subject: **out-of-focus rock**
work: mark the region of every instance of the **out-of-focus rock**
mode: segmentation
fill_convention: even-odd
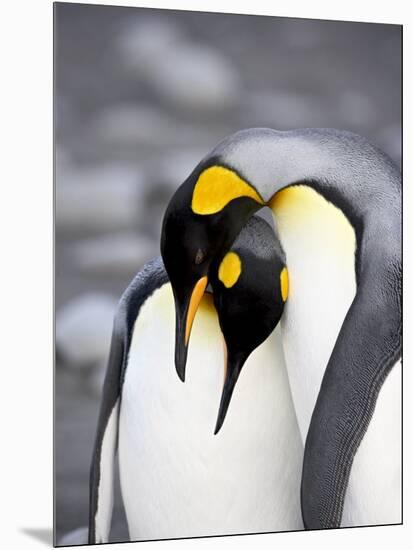
[[[89,293],[78,297],[68,303],[59,310],[56,317],[56,347],[65,364],[75,368],[88,368],[101,363],[106,360],[109,352],[114,315],[117,307],[117,302],[113,297],[99,293]]]
[[[110,230],[129,227],[135,224],[143,207],[141,199],[143,186],[142,179],[142,173],[136,168],[130,168],[125,165],[104,165],[99,168],[68,170],[60,174],[58,184],[56,188],[56,224],[58,229],[70,230],[73,234],[87,230]]]
[[[88,527],[79,527],[65,534],[57,541],[59,546],[83,545],[88,544]]]
[[[126,104],[120,104],[113,107],[105,109],[101,114],[95,125],[95,129],[99,139],[103,142],[127,147],[145,145],[153,145],[158,147],[168,145],[173,137],[174,125],[167,114],[162,112],[158,109],[144,105]]]
[[[89,273],[100,274],[118,274],[123,275],[133,273],[139,270],[143,264],[159,253],[159,244],[148,237],[127,232],[119,234],[107,235],[97,238],[89,239],[81,241],[74,245],[72,255],[74,262],[81,271]]]
[[[212,112],[229,108],[235,105],[238,99],[239,78],[235,68],[222,54],[212,48],[191,43],[184,43],[179,47],[168,51],[155,62],[150,75],[152,83],[158,92],[166,100],[172,101],[176,106],[194,111],[198,110]]]
[[[229,108],[237,102],[240,85],[239,74],[234,66],[219,50],[207,45],[191,42],[184,37],[177,27],[173,27],[159,22],[145,22],[131,26],[120,40],[119,45],[124,55],[125,62],[130,69],[136,72],[137,77],[145,79],[163,99],[178,107],[196,112],[213,112]]]

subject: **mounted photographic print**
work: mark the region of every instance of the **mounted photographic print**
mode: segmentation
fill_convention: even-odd
[[[59,546],[398,524],[402,523],[401,402],[401,26],[395,25],[61,3],[54,4],[55,53],[55,297],[56,313],[55,418],[55,544]]]

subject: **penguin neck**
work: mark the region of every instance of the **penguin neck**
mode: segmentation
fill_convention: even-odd
[[[356,240],[355,231],[343,212],[310,187],[300,185],[288,188],[278,193],[277,198],[272,204],[272,210],[279,237],[285,252],[289,276],[289,294],[281,322],[282,339],[287,369],[301,434],[304,442],[324,372],[346,314],[356,294],[355,262]]]

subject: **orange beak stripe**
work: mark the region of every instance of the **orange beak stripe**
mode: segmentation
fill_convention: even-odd
[[[189,305],[187,317],[186,321],[185,334],[185,345],[188,345],[189,338],[191,333],[192,325],[199,305],[208,283],[208,278],[209,277],[205,276],[199,279],[193,289]]]

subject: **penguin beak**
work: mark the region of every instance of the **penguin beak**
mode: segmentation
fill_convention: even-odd
[[[208,277],[204,276],[197,281],[193,288],[189,298],[180,303],[175,297],[176,321],[175,363],[176,370],[179,377],[184,383],[185,379],[185,372],[189,340],[194,319],[198,308],[208,283]]]
[[[219,409],[217,420],[214,432],[214,436],[218,433],[222,426],[225,419],[235,386],[242,368],[247,358],[239,355],[234,356],[229,352],[225,352],[226,359],[225,378]]]

